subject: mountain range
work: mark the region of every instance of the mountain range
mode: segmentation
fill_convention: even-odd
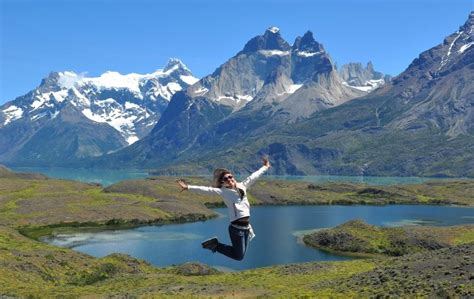
[[[184,89],[199,80],[193,77],[191,72],[179,59],[170,59],[164,69],[143,75],[134,73],[125,75],[115,72],[107,72],[98,77],[89,77],[69,71],[61,72],[51,72],[48,77],[44,78],[36,89],[0,107],[0,161],[23,165],[60,165],[73,162],[85,157],[99,156],[117,150],[135,142],[149,133],[157,122],[171,98],[178,91]]]
[[[183,73],[169,81],[161,81],[159,86],[169,86],[169,82],[177,84],[181,88],[168,88],[170,97],[150,100],[146,87],[154,84],[137,84],[143,88],[135,89],[135,96],[154,103],[155,110],[146,110],[151,116],[138,118],[131,130],[117,130],[98,108],[89,108],[94,115],[88,115],[87,105],[69,104],[57,115],[49,113],[48,124],[31,121],[35,115],[25,105],[43,85],[52,88],[44,79],[39,89],[0,107],[0,162],[14,164],[36,164],[45,160],[43,156],[32,155],[43,138],[55,145],[76,128],[81,127],[75,134],[77,142],[92,123],[104,128],[92,130],[93,140],[105,140],[102,147],[94,143],[93,149],[82,146],[84,154],[76,154],[74,159],[63,160],[62,164],[96,167],[122,167],[155,168],[157,173],[208,173],[212,168],[225,166],[243,174],[258,165],[260,155],[270,154],[274,174],[318,174],[432,176],[474,176],[474,140],[473,136],[474,70],[473,34],[474,16],[471,12],[465,24],[438,45],[422,53],[399,75],[393,78],[375,71],[370,61],[365,68],[359,63],[352,63],[337,69],[322,44],[316,41],[310,31],[299,37],[291,45],[282,38],[278,28],[272,26],[262,34],[251,39],[238,53],[202,79],[184,80],[180,77],[194,78],[186,67],[177,68]],[[65,132],[57,133],[59,129],[50,124],[57,119],[72,125]],[[67,75],[80,88],[95,80],[77,79],[78,75]],[[27,133],[24,138],[15,139],[14,135],[23,132]],[[116,98],[106,94],[99,99]],[[174,67],[167,67],[159,74],[163,74]],[[16,144],[15,150],[9,149],[8,144]],[[83,113],[73,113],[80,107]],[[29,120],[21,121],[26,113]],[[57,157],[61,153],[57,152],[50,157]],[[118,89],[106,89],[108,93]]]

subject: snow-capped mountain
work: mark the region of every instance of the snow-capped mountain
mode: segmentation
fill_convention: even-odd
[[[364,69],[361,63],[350,63],[342,65],[339,70],[339,74],[344,82],[342,83],[348,86],[362,91],[369,92],[383,85],[391,80],[391,76],[382,73],[374,70],[373,64],[369,61]]]
[[[400,75],[369,93],[344,85],[342,77],[336,74],[328,56],[319,52],[317,44],[307,36],[308,45],[303,48],[295,42],[291,50],[274,35],[277,30],[272,30],[257,38],[247,47],[221,66],[218,70],[189,89],[193,91],[200,86],[208,90],[200,96],[179,91],[172,99],[168,108],[150,135],[127,148],[107,157],[108,165],[126,164],[136,166],[158,167],[160,173],[176,173],[205,172],[225,164],[236,172],[254,168],[260,155],[267,154],[272,157],[273,172],[284,174],[312,174],[426,176],[437,175],[460,176],[473,176],[474,162],[474,56],[473,35],[474,13],[471,13],[467,22],[456,32],[445,39],[443,43],[422,53]],[[247,95],[255,87],[253,98],[240,108],[217,101],[214,95],[231,90],[227,83],[239,88],[239,95]],[[332,95],[348,89],[361,92],[365,96],[352,100],[330,101],[339,98]],[[302,58],[313,57],[315,61],[302,61],[301,66],[307,66],[306,72],[287,56],[289,52],[296,52],[293,47],[298,48]],[[274,97],[295,84],[303,84],[287,97]],[[267,76],[253,86],[239,78],[262,78],[258,75]],[[289,123],[294,115],[304,116],[305,109],[310,115]],[[319,108],[309,105],[312,103],[326,105]],[[245,73],[251,66],[250,77]],[[294,72],[287,73],[289,65]],[[235,76],[241,71],[242,77]]]
[[[266,30],[264,34],[253,38],[247,43],[241,51],[218,68],[210,75],[206,76],[197,83],[188,89],[188,96],[195,97],[201,96],[218,103],[232,107],[236,110],[240,109],[253,99],[263,87],[267,78],[279,67],[288,63],[291,47],[281,36],[278,28],[272,27]]]
[[[165,68],[149,74],[129,74],[123,75],[117,72],[107,72],[97,77],[89,77],[69,71],[51,73],[32,91],[0,106],[0,160],[5,161],[28,159],[42,161],[51,159],[51,164],[67,151],[72,158],[102,155],[133,143],[149,133],[157,122],[174,94],[198,81],[187,67],[178,59],[170,59]],[[61,140],[63,148],[67,143],[68,149],[57,149],[58,156],[46,155],[45,151],[56,148],[57,144],[53,142]],[[49,143],[49,147],[38,146]],[[82,131],[76,128],[84,126]],[[24,150],[23,155],[18,154]]]
[[[218,68],[210,75],[203,78],[196,84],[187,89],[187,94],[191,97],[204,97],[212,101],[232,107],[235,112],[253,101],[247,108],[270,104],[275,105],[275,110],[287,110],[293,118],[304,117],[318,110],[337,105],[355,97],[363,95],[360,91],[344,86],[338,75],[328,54],[324,49],[323,45],[315,41],[311,31],[306,32],[302,37],[297,37],[292,46],[281,37],[279,27],[270,27],[264,33],[249,40],[241,51]],[[298,102],[299,109],[295,109],[293,102]],[[304,96],[306,103],[300,101]]]
[[[185,88],[198,81],[191,73],[189,69],[178,59],[170,59],[166,67],[149,74],[131,74],[123,75],[117,72],[107,72],[98,77],[89,77],[69,71],[61,72],[51,72],[47,78],[43,79],[39,87],[26,95],[4,105],[0,109],[0,114],[3,114],[3,120],[0,124],[0,128],[8,125],[23,118],[27,118],[34,122],[40,120],[55,118],[66,104],[72,104],[85,116],[95,122],[108,124],[119,132],[129,145],[148,133],[156,123],[174,93]]]
[[[127,148],[115,154],[106,163],[118,164],[135,163],[140,166],[167,162],[193,152],[200,148],[205,151],[217,144],[233,143],[243,134],[257,134],[277,125],[296,122],[310,116],[316,112],[337,106],[366,93],[344,85],[324,47],[314,39],[312,32],[308,31],[291,45],[283,39],[278,28],[270,27],[264,33],[249,40],[242,49],[213,72],[182,92],[177,92],[172,98],[168,107],[157,124],[148,136]]]

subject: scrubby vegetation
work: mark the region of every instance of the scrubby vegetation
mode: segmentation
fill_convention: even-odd
[[[443,248],[413,255],[409,253],[422,250],[408,242],[407,255],[396,258],[376,258],[337,262],[310,263],[278,266],[225,274],[200,263],[192,263],[164,268],[153,267],[147,263],[122,254],[115,254],[102,258],[96,258],[67,249],[48,245],[34,239],[40,236],[77,228],[93,227],[100,230],[110,227],[202,220],[215,215],[207,206],[220,205],[221,199],[178,192],[173,178],[161,177],[144,180],[125,181],[104,189],[99,185],[52,179],[36,174],[16,174],[0,167],[0,297],[163,297],[179,296],[184,297],[254,297],[261,296],[284,297],[306,296],[311,297],[363,297],[389,294],[399,296],[473,296],[472,228],[460,227],[429,231],[417,230],[415,235],[425,237],[434,234]],[[474,187],[472,182],[437,183],[397,187],[372,187],[349,184],[330,184],[316,185],[302,182],[260,181],[249,196],[254,204],[312,204],[361,203],[376,204],[399,203],[454,203],[472,205],[472,199],[465,195]],[[369,235],[360,233],[354,235],[362,241],[364,250],[375,248],[377,253],[390,253],[389,233],[371,226]],[[206,184],[208,179],[193,177],[187,181],[197,184]],[[359,224],[363,228],[367,228],[365,224]]]
[[[377,205],[396,204],[447,204],[470,205],[474,205],[474,180],[456,181],[451,181],[447,182],[437,181],[427,182],[422,184],[383,186],[370,186],[362,184],[338,183],[330,183],[316,184],[304,182],[286,181],[268,181],[262,180],[257,182],[255,187],[250,191],[256,203],[263,204],[373,204]]]
[[[27,238],[11,228],[0,227],[0,296],[69,297],[93,296],[142,297],[172,296],[253,297],[261,296],[284,297],[306,296],[313,297],[362,297],[379,295],[416,296],[470,296],[474,294],[472,270],[473,244],[448,248],[392,259],[359,259],[342,262],[327,262],[295,264],[228,273],[219,272],[204,265],[190,263],[174,267],[156,268],[142,261],[120,254],[116,254],[98,259],[67,249],[52,246]]]
[[[380,254],[392,256],[397,256],[424,251],[453,247],[459,245],[469,243],[474,243],[474,225],[470,225],[446,227],[420,226],[390,227],[381,227],[370,225],[361,220],[353,220],[333,228],[320,230],[304,236],[303,239],[306,244],[313,247],[341,252],[352,253],[357,253]]]

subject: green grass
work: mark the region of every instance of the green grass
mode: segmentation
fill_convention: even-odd
[[[397,256],[424,251],[450,247],[465,244],[474,243],[474,225],[470,225],[446,227],[416,226],[397,227],[393,228],[389,227],[381,227],[370,225],[360,220],[353,220],[333,228],[318,231],[304,236],[303,239],[306,244],[313,247],[340,252],[370,254],[381,254],[391,256]]]
[[[179,193],[174,177],[160,177],[148,180],[124,181],[104,189],[99,186],[70,181],[46,179],[33,176],[26,179],[9,175],[0,179],[0,295],[19,297],[58,297],[65,298],[114,296],[121,297],[259,297],[325,297],[340,298],[373,296],[384,290],[401,290],[401,296],[413,294],[405,291],[405,283],[417,280],[421,273],[416,268],[400,281],[389,281],[385,284],[366,287],[373,282],[370,277],[392,271],[403,271],[405,265],[413,265],[413,260],[401,265],[398,261],[385,258],[359,259],[341,262],[308,263],[270,267],[231,273],[220,273],[205,266],[192,264],[163,268],[156,268],[143,261],[119,254],[96,258],[67,249],[53,246],[37,241],[42,235],[122,228],[152,223],[161,224],[208,219],[216,215],[205,206],[223,205],[221,198],[196,195],[186,192]],[[362,185],[329,183],[316,185],[302,182],[270,181],[262,180],[250,191],[249,200],[254,204],[334,204],[443,203],[454,202],[472,206],[472,199],[465,195],[473,188],[473,182],[434,183],[419,185],[369,188]],[[360,224],[351,226],[346,225],[344,231],[359,241],[352,244],[381,253],[392,245],[394,237],[402,233],[397,230],[388,231],[375,227],[368,227]],[[454,227],[441,230],[424,228],[416,233],[421,237],[434,236],[452,246],[474,242],[474,234],[471,227]],[[461,274],[457,273],[440,279],[440,289],[452,294],[468,294],[472,289]],[[450,260],[461,259],[446,271],[457,267],[463,271],[463,254],[457,254]],[[206,178],[190,177],[188,181],[193,184],[210,184]],[[433,290],[424,286],[416,294],[433,296]],[[461,282],[448,282],[452,275]],[[439,283],[431,279],[425,279],[426,283]],[[454,289],[459,284],[465,284],[460,290]],[[407,286],[407,290],[417,289]],[[442,256],[453,256],[447,253]]]

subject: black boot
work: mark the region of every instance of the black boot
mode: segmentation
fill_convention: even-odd
[[[218,244],[218,239],[215,237],[208,239],[201,243],[201,244],[204,249],[208,249],[212,251],[213,252],[215,252]]]

